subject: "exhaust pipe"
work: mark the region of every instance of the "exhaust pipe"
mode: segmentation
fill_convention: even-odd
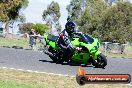
[[[54,55],[50,52],[45,50],[44,53],[50,56],[54,57]]]

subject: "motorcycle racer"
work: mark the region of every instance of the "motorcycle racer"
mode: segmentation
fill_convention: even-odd
[[[64,53],[64,57],[67,57],[70,53],[71,55],[72,50],[74,50],[75,46],[73,46],[70,42],[74,37],[74,33],[76,33],[77,32],[75,28],[76,28],[76,26],[74,22],[70,21],[69,21],[65,24],[65,28],[59,35],[59,37],[57,41],[58,46],[62,49]],[[77,47],[77,49],[78,49],[78,48]]]

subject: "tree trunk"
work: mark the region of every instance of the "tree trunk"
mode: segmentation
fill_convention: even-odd
[[[52,34],[57,36],[58,34],[57,30],[54,24],[51,24],[51,32]]]
[[[51,23],[51,34],[56,35],[57,37],[58,33],[54,23]]]
[[[9,33],[9,22],[7,21],[5,25],[5,32],[8,33]]]

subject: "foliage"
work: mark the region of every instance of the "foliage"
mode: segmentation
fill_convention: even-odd
[[[94,33],[96,30],[96,34],[98,34],[98,31],[102,29],[102,20],[104,12],[107,8],[107,7],[104,2],[103,2],[100,0],[96,1],[93,2],[91,1],[92,2],[88,2],[87,1],[88,5],[83,15],[82,15],[80,20],[79,21],[80,30],[84,31],[82,32],[87,32],[88,34],[93,35],[93,31]]]
[[[117,5],[115,5],[109,8],[106,12],[103,18],[103,25],[102,36],[104,41],[108,40],[112,42],[116,42],[125,43],[128,41],[132,41],[132,26],[131,21],[132,23],[131,19],[132,21],[132,12],[129,11],[132,11],[132,5],[130,3],[126,2],[118,2]]]
[[[20,24],[19,27],[20,33],[29,33],[29,31],[33,28],[34,24],[32,23],[22,23],[24,24]]]
[[[44,24],[36,23],[38,24],[33,25],[33,27],[36,31],[38,33],[41,35],[43,35],[46,31],[47,33],[50,29],[50,27],[48,25]]]
[[[47,24],[43,24],[37,23],[38,24],[28,23],[24,23],[19,25],[19,29],[21,33],[28,33],[32,30],[30,29],[35,29],[37,33],[41,34],[42,36],[43,34],[43,33],[47,32],[51,29],[50,28]]]
[[[25,9],[28,4],[28,0],[4,0],[0,2],[0,21],[4,22],[12,20],[15,20],[19,15],[19,11],[23,6]]]
[[[17,21],[22,22],[20,23],[24,23],[26,20],[26,19],[25,15],[21,13],[18,18]]]
[[[81,4],[82,4],[82,0],[71,0],[70,4],[68,5],[66,9],[67,9],[69,16],[71,21],[77,22],[79,17],[82,15]]]
[[[60,10],[59,4],[56,2],[52,1],[51,3],[47,8],[47,10],[44,10],[43,15],[43,19],[47,21],[48,23],[49,21],[47,18],[47,16],[51,16],[53,21],[55,22],[59,20],[60,14],[59,10]]]
[[[51,28],[52,28],[54,24],[57,29],[58,27],[57,26],[59,23],[59,19],[61,15],[60,12],[60,8],[58,3],[53,1],[52,1],[50,5],[49,4],[46,11],[45,9],[42,16],[44,21],[46,21],[47,24],[51,26]],[[58,28],[57,30],[59,30]],[[59,26],[59,28],[60,28],[60,27]]]
[[[23,15],[19,13],[20,9],[25,8],[28,6],[28,0],[1,0],[0,3],[0,22],[1,22],[5,23],[5,30],[8,34],[9,30],[9,25],[12,24],[13,26],[13,24],[17,19],[17,21],[21,21],[21,22],[25,21],[25,19],[24,15]]]
[[[56,28],[58,32],[61,32],[62,27],[61,26],[58,22],[56,25]]]

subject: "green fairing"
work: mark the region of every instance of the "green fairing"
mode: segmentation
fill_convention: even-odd
[[[72,60],[77,63],[82,63],[87,64],[88,59],[89,57],[89,53],[81,53],[83,52],[79,53],[77,53],[77,52],[73,55]],[[79,38],[73,38],[76,40],[70,42],[75,46],[85,46],[85,44],[83,45],[82,43],[84,42],[79,42]]]
[[[76,63],[80,63],[87,64],[88,62],[89,57],[89,53],[78,53],[80,54],[76,53],[75,53],[72,58],[72,60],[76,62]]]
[[[88,47],[87,45],[87,47],[92,55],[94,59],[97,59],[97,56],[101,53],[98,49],[100,44],[99,44],[98,40],[94,38],[94,41],[91,45],[90,43]]]
[[[99,48],[99,44],[96,43],[99,43],[97,39],[94,39],[94,42],[91,44],[87,44],[83,42],[81,42],[80,43],[79,38],[75,38],[73,39],[75,40],[70,42],[75,46],[82,46],[86,47],[89,51],[86,53],[78,53],[80,54],[76,53],[74,54],[72,58],[73,61],[83,63],[85,63],[83,64],[87,63],[87,62],[89,58],[90,54],[92,54],[94,59],[97,59],[97,57],[101,52],[96,49],[94,49],[94,46],[98,46],[96,47]],[[89,52],[90,52],[90,53],[89,54]]]
[[[48,34],[44,34],[44,37],[48,45],[49,44],[52,48],[56,49],[60,49],[59,48],[56,44],[55,42],[51,41],[48,40]]]
[[[79,46],[80,45],[79,38],[73,38],[73,41],[70,42],[75,46]]]
[[[58,49],[58,48],[55,42],[49,41],[48,44],[51,45],[52,48],[57,49]]]

